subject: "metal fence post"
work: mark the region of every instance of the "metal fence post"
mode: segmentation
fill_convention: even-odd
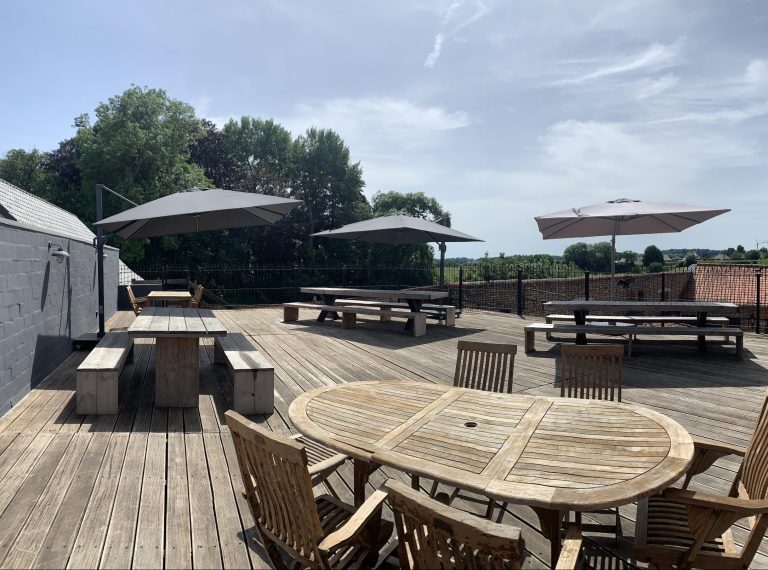
[[[665,302],[666,300],[666,272],[662,272],[661,277],[661,302]]]
[[[346,287],[347,285],[347,266],[343,264],[342,269],[342,287]]]
[[[523,273],[522,269],[518,268],[517,275],[517,314],[522,317],[523,313],[524,301],[523,294],[524,296],[523,283]]]
[[[759,269],[756,273],[756,316],[755,331],[758,335],[760,332],[761,308],[761,279],[762,273]]]
[[[590,275],[589,271],[585,271],[584,274],[584,296],[586,301],[588,301],[590,297],[590,292],[589,288],[590,284]]]
[[[459,269],[459,281],[458,302],[458,306],[459,314],[461,314],[463,310],[463,288],[464,272],[464,268],[462,265]]]

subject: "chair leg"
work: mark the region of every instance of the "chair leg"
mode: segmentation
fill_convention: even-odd
[[[439,482],[436,479],[433,483],[429,493],[429,496],[433,498],[435,497],[438,489]]]

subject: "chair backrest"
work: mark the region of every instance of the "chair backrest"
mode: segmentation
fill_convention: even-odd
[[[756,424],[755,429],[742,462],[740,470],[730,494],[744,499],[763,500],[767,498],[768,490],[768,389]],[[750,563],[760,545],[768,525],[768,514],[763,513],[749,518],[750,532],[741,553],[741,559],[746,568]]]
[[[519,569],[524,546],[519,528],[491,522],[445,505],[390,478],[385,484],[390,504],[392,508],[399,542],[398,549],[401,567],[416,570],[441,568],[445,570],[455,568],[514,568]]]
[[[230,409],[225,415],[227,424],[231,431],[243,481],[247,500],[262,539],[266,542],[272,542],[288,552],[293,558],[313,567],[325,565],[318,547],[323,535],[307,466],[307,456],[304,446],[292,439],[268,432]]]
[[[624,349],[623,345],[587,345],[561,344],[561,364],[560,369],[561,397],[607,400],[621,402],[622,373]]]
[[[194,306],[199,306],[200,302],[201,301],[204,289],[202,285],[197,285],[195,291],[192,302]]]
[[[140,311],[134,292],[133,293],[132,288],[129,284],[126,289],[128,295],[129,301],[135,313],[138,315]]]
[[[502,344],[459,340],[458,345],[458,350],[454,380],[454,386],[477,389],[485,391],[511,393],[513,380],[514,361],[517,350],[517,346],[513,344]]]

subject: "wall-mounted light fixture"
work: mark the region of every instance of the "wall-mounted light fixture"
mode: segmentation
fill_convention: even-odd
[[[65,250],[61,245],[49,242],[48,247],[51,256],[55,258],[58,263],[63,263],[65,259],[70,258],[70,253]]]

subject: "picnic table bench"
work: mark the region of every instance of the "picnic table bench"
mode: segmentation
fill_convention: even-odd
[[[216,337],[214,343],[214,363],[224,364],[233,384],[233,409],[242,414],[272,414],[274,410],[274,365],[264,357],[247,337],[241,333],[231,333],[226,336]]]
[[[384,301],[357,299],[337,299],[334,305],[370,307],[377,307],[384,310],[381,313],[381,321],[387,321],[392,318],[385,309],[410,309],[407,303],[391,301]],[[433,317],[445,322],[446,326],[455,326],[456,312],[455,306],[449,305],[433,304],[425,303],[421,305],[420,311],[426,313],[428,317]]]
[[[390,318],[404,318],[414,322],[410,329],[414,337],[424,336],[426,332],[426,320],[427,314],[423,312],[400,311],[368,308],[356,306],[325,305],[310,303],[293,302],[283,304],[284,312],[284,322],[290,322],[297,321],[299,316],[299,309],[308,309],[319,310],[323,313],[342,313],[342,328],[355,328],[357,314],[376,316]]]
[[[737,327],[705,327],[693,326],[671,327],[656,327],[630,323],[604,324],[587,324],[583,325],[548,323],[532,323],[524,326],[525,336],[525,353],[535,352],[535,332],[545,332],[548,336],[552,333],[572,333],[579,335],[593,334],[614,336],[628,336],[628,357],[632,356],[632,342],[639,336],[653,335],[688,336],[695,336],[699,338],[709,336],[716,336],[728,338],[734,335],[736,342],[736,354],[740,357],[743,351],[743,331]]]
[[[118,383],[120,374],[126,362],[131,361],[133,356],[133,339],[123,332],[111,332],[106,334],[78,367],[76,373],[76,408],[78,414],[117,414],[119,406],[118,397]]]
[[[614,324],[618,323],[641,324],[660,324],[663,326],[667,324],[696,325],[698,321],[697,317],[683,316],[658,316],[636,315],[627,316],[621,315],[585,315],[585,321],[587,324],[592,323],[601,323]],[[573,314],[549,314],[545,316],[545,323],[562,322],[575,322],[575,318]],[[726,327],[730,325],[730,319],[727,317],[719,317],[709,316],[705,319],[707,325]],[[551,335],[548,331],[546,335],[547,340],[551,340]],[[728,342],[728,336],[725,341]]]

